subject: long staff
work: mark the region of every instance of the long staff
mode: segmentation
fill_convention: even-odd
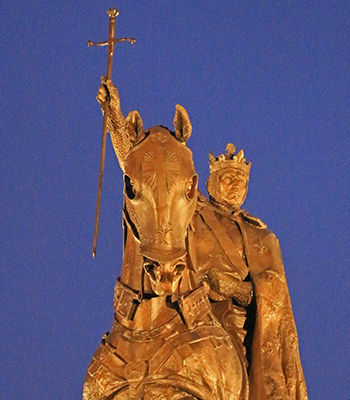
[[[95,224],[93,244],[93,252],[92,250],[93,257],[95,257],[97,248],[97,242],[99,223],[101,200],[102,186],[104,167],[106,147],[107,125],[109,109],[109,99],[103,104],[104,112],[102,134],[101,150],[99,174],[98,185],[97,199],[95,220]],[[127,38],[115,39],[115,24],[116,18],[119,14],[118,10],[114,8],[108,9],[109,21],[109,33],[108,40],[103,42],[96,42],[88,41],[88,46],[108,46],[108,53],[107,70],[106,79],[111,79],[113,60],[114,44],[119,42],[128,41],[134,44],[136,39],[132,38]],[[101,82],[104,83],[104,77]]]

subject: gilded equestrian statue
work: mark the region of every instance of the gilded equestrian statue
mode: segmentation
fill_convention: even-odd
[[[191,134],[192,127],[185,109],[177,104],[174,122],[174,132],[160,126],[144,130],[141,118],[137,111],[130,112],[126,120],[121,112],[118,92],[110,80],[106,80],[98,95],[103,111],[109,101],[108,128],[119,163],[124,173],[124,206],[123,210],[124,248],[121,276],[117,280],[114,297],[114,320],[110,332],[105,335],[90,364],[84,386],[83,400],[121,399],[150,400],[158,399],[177,400],[195,399],[208,400],[248,400],[248,381],[244,354],[218,322],[212,311],[205,289],[198,277],[191,221],[197,205],[197,175],[194,168],[191,150],[185,145]]]

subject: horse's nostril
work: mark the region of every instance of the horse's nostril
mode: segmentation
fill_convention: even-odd
[[[175,274],[173,275],[177,276],[182,275],[183,272],[185,268],[185,264],[181,263],[180,263],[176,265],[175,270]]]
[[[155,270],[158,266],[159,268],[159,264],[155,262],[148,262],[144,263],[144,266],[143,266],[147,274],[150,276],[151,280],[156,281],[157,279],[157,275]]]
[[[144,267],[147,273],[151,273],[151,272],[153,269],[153,265],[151,264],[145,264]]]

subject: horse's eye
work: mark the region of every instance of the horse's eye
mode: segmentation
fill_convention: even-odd
[[[193,177],[189,179],[186,185],[185,194],[187,199],[192,200],[194,197],[196,193],[198,177],[195,174]]]
[[[135,199],[136,195],[136,191],[135,187],[133,183],[128,175],[125,175],[124,179],[125,183],[125,190],[124,190],[129,199],[131,200]]]

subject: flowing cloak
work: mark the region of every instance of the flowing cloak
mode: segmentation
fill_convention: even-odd
[[[297,333],[278,240],[259,219],[251,216],[242,209],[235,217],[219,210],[210,203],[204,202],[198,209],[193,221],[194,236],[196,245],[197,268],[204,281],[209,268],[216,268],[239,277],[236,269],[216,235],[206,222],[206,217],[210,214],[220,218],[225,217],[237,223],[243,241],[244,255],[254,289],[254,297],[253,301],[256,305],[254,321],[252,331],[246,334],[252,338],[250,345],[251,349],[249,372],[249,400],[307,400],[307,393],[299,353]]]

